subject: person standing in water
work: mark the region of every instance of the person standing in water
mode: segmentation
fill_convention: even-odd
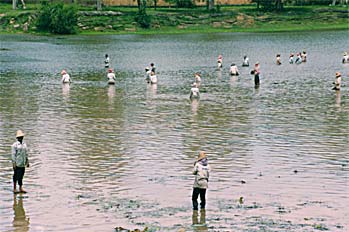
[[[62,70],[61,73],[62,77],[61,82],[64,83],[70,83],[71,82],[70,75],[65,71],[67,70]]]
[[[218,68],[222,68],[222,59],[223,59],[222,55],[219,55],[217,61],[217,66]]]
[[[208,187],[209,178],[210,172],[210,167],[208,163],[208,160],[206,154],[202,150],[199,154],[197,159],[194,164],[193,175],[195,175],[195,181],[194,181],[192,197],[193,210],[198,210],[198,203],[197,199],[200,194],[200,205],[201,209],[205,209],[206,203],[206,191]]]
[[[276,63],[277,65],[281,65],[282,64],[281,61],[281,56],[282,55],[278,54],[276,56]]]
[[[303,51],[301,55],[302,62],[307,62],[307,55],[306,51]]]
[[[245,54],[242,65],[244,67],[248,67],[249,65],[249,59]]]
[[[198,84],[194,82],[192,85],[190,96],[190,99],[197,98],[201,97],[200,96],[199,87],[198,89]]]
[[[255,86],[259,86],[260,84],[260,77],[259,79],[260,71],[260,67],[259,62],[256,62],[255,66],[253,71],[252,71],[254,75],[254,78]]]
[[[105,68],[109,68],[110,63],[110,59],[108,55],[109,54],[105,54],[105,58],[104,62],[105,64]]]
[[[335,85],[333,89],[336,90],[340,90],[341,84],[341,73],[340,72],[336,72],[336,78],[334,83]]]
[[[349,63],[349,56],[347,52],[344,52],[343,54],[342,63]]]
[[[115,80],[116,80],[115,76],[115,72],[114,74],[113,69],[108,69],[108,73],[107,76],[108,80],[108,84],[115,84]]]
[[[29,163],[27,151],[27,147],[23,140],[25,134],[20,130],[19,129],[16,133],[16,137],[17,141],[11,146],[12,156],[11,154],[13,168],[14,172],[13,177],[13,192],[15,193],[26,193],[26,192],[23,188],[23,179],[25,171],[25,167],[29,167]],[[18,181],[19,188],[19,192],[17,190],[17,183]]]
[[[292,52],[289,57],[289,63],[292,64],[294,63],[294,55]]]
[[[239,71],[235,63],[232,63],[230,69],[230,75],[237,76],[239,75]]]

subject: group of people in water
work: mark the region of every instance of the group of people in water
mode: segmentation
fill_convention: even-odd
[[[200,92],[199,88],[201,83],[201,75],[198,71],[194,74],[195,80],[192,84],[190,92],[190,99],[196,98],[200,98]],[[157,84],[158,80],[156,75],[156,71],[155,64],[151,62],[150,66],[146,67],[145,70],[146,75],[145,79],[148,84]],[[296,54],[295,58],[294,53],[290,53],[288,60],[290,64],[299,64],[307,62],[307,54],[305,50]],[[114,85],[116,81],[116,77],[114,72],[112,68],[110,68],[110,58],[108,54],[105,54],[105,61],[104,59],[105,68],[107,68],[107,74],[108,84]],[[254,75],[254,79],[255,87],[258,87],[260,84],[260,63],[256,62],[253,69],[249,74]],[[341,73],[336,71],[336,76],[333,89],[336,90],[340,90],[341,84]],[[229,70],[230,75],[235,76],[239,76],[240,72],[236,64],[232,63]],[[61,82],[64,83],[70,83],[71,79],[69,75],[66,70],[62,70],[61,73],[62,77]],[[220,71],[223,67],[223,56],[219,54],[217,61],[217,67]],[[246,54],[243,58],[242,67],[250,67],[249,59]],[[343,53],[342,63],[349,63],[349,56],[347,52]],[[281,65],[281,55],[277,53],[276,58],[276,65]]]

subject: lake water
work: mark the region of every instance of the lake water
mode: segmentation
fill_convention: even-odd
[[[349,231],[349,64],[341,64],[342,53],[349,50],[349,31],[256,34],[252,33],[173,35],[58,36],[0,35],[0,231],[114,231],[115,226],[131,229],[148,227],[148,231],[274,231]],[[194,178],[191,173],[194,161],[200,149],[207,152],[212,171],[208,189],[206,213],[192,214],[191,194]],[[16,129],[21,129],[26,133],[25,140],[30,150],[29,154],[31,167],[26,169],[24,185],[29,194],[13,195],[12,190],[12,168],[10,160],[10,146],[14,142]],[[252,64],[259,60],[261,66],[261,86],[255,90],[250,68],[241,67],[242,58],[247,53]],[[200,101],[189,101],[189,93],[196,71],[202,74]],[[116,70],[117,82],[115,86],[107,86],[104,56],[107,52],[110,56],[112,68]],[[157,68],[158,84],[151,86],[144,81],[144,70],[153,61]],[[288,54],[307,50],[308,62],[298,65],[288,63]],[[59,73],[66,68],[73,81],[70,85],[61,85]],[[342,89],[336,92],[332,89],[336,71],[342,72]],[[232,77],[227,73],[232,62],[237,63],[241,73],[240,77]],[[223,54],[223,70],[216,70],[216,61],[219,54]],[[281,53],[282,66],[275,65],[275,55]]]

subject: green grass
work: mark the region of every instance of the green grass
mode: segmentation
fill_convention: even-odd
[[[231,32],[277,32],[296,31],[319,30],[349,30],[349,15],[346,11],[349,7],[309,6],[296,7],[294,6],[285,7],[284,11],[280,12],[268,12],[258,11],[254,5],[243,6],[220,6],[220,12],[209,13],[205,7],[198,7],[190,9],[185,9],[167,8],[161,7],[155,11],[152,7],[147,8],[147,14],[152,17],[152,23],[153,27],[149,29],[143,29],[137,26],[134,19],[137,13],[137,7],[104,7],[103,11],[118,11],[123,13],[123,15],[114,17],[106,16],[80,16],[79,23],[90,28],[87,30],[81,30],[80,33],[88,35],[97,34],[159,34],[198,33]],[[27,21],[28,17],[38,11],[41,5],[35,4],[28,4],[26,10],[19,9],[14,11],[11,4],[0,3],[0,14],[7,14],[0,18],[0,33],[22,33],[21,29],[14,29],[10,22],[10,18],[15,18],[16,23],[21,24]],[[85,11],[96,10],[91,7],[79,6],[80,10]],[[103,28],[103,31],[94,31],[95,27]],[[28,33],[36,33],[34,29],[30,29]]]

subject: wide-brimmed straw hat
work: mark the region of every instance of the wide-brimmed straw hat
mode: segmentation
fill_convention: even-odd
[[[207,157],[205,153],[206,152],[200,151],[198,156],[197,161],[199,161]]]
[[[336,72],[336,77],[340,77],[341,75],[341,73],[340,72]]]
[[[21,131],[23,130],[17,130],[16,134],[16,138],[20,137],[24,137],[25,134]]]
[[[63,75],[67,73],[66,70],[62,70],[61,73],[61,75]]]

